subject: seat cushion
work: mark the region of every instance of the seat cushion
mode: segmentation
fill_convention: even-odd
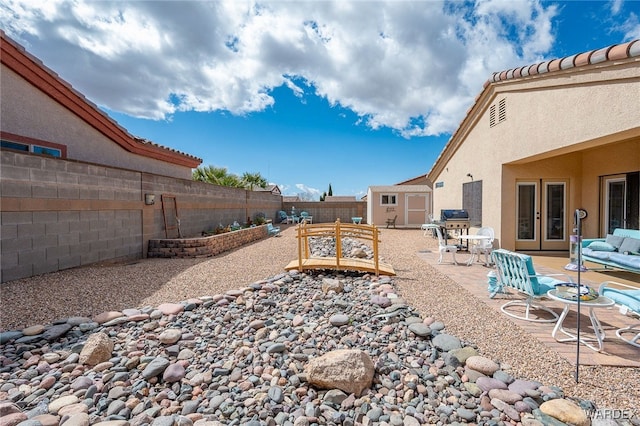
[[[611,253],[610,258],[611,261],[624,266],[640,270],[640,256],[636,255],[627,255],[620,253]]]
[[[622,290],[614,288],[607,287],[602,290],[601,294],[613,300],[618,304],[625,306],[637,313],[640,313],[640,290]]]
[[[610,257],[613,252],[601,251],[596,251],[591,249],[587,247],[582,249],[582,254],[586,256],[588,256],[602,260],[608,261]]]
[[[520,257],[525,261],[527,272],[530,277],[533,293],[538,296],[545,295],[547,291],[552,289],[556,286],[554,285],[564,282],[564,281],[541,275],[536,275],[536,273],[531,256],[524,254],[519,254]]]
[[[536,294],[540,295],[544,295],[550,290],[554,289],[557,284],[565,283],[565,281],[560,280],[545,276],[540,276],[537,278],[538,286],[538,291]]]

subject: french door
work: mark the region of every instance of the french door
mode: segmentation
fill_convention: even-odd
[[[603,177],[603,203],[602,207],[603,213],[602,218],[603,222],[602,227],[604,234],[611,234],[615,228],[627,228],[638,229],[639,215],[640,181],[638,172]]]
[[[516,250],[567,250],[570,230],[567,212],[567,195],[568,181],[560,179],[543,179],[535,181],[518,181],[516,187]]]

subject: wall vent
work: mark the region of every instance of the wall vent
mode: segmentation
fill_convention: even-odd
[[[506,120],[506,97],[498,101],[498,111],[496,117],[496,105],[491,105],[489,109],[489,126],[492,127]]]
[[[502,122],[506,120],[506,99],[504,98],[499,101],[498,116],[498,123]]]

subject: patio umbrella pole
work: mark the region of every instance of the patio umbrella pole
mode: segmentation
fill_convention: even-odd
[[[575,380],[577,384],[579,382],[580,346],[580,328],[581,306],[581,269],[580,265],[582,264],[581,255],[581,223],[580,214],[579,210],[576,210],[575,215],[577,231],[578,245],[577,261],[578,267],[578,273],[577,304],[577,330],[576,353],[576,363]]]

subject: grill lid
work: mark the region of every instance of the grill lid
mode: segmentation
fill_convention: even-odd
[[[469,220],[469,215],[467,209],[441,209],[441,221],[454,220]]]

